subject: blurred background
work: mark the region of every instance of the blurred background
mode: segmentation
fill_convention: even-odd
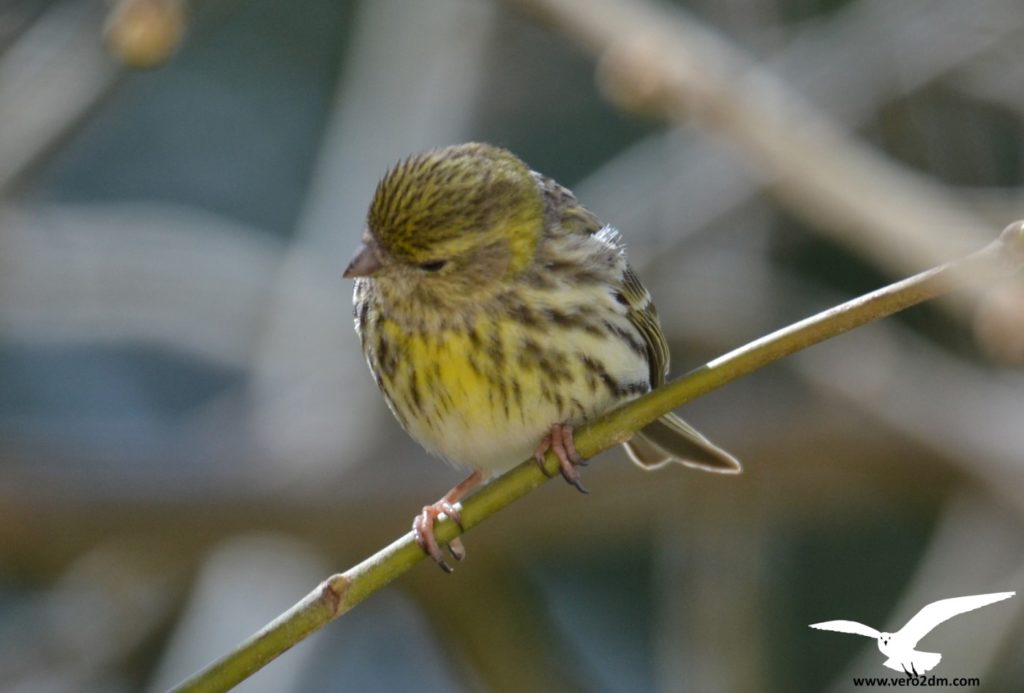
[[[474,139],[499,143],[574,190],[586,205],[625,232],[634,266],[657,300],[678,375],[779,326],[983,244],[1024,213],[1024,6],[1017,0],[700,0],[663,4],[624,0],[302,0],[4,0],[0,5],[0,689],[7,691],[160,691],[217,657],[314,588],[408,530],[412,516],[462,477],[409,441],[387,410],[363,362],[351,322],[351,283],[341,279],[377,179],[397,158],[427,147]],[[268,666],[240,688],[249,691],[417,690],[836,691],[851,689],[853,675],[886,675],[873,641],[808,629],[810,622],[848,618],[893,631],[931,600],[1024,588],[1024,276],[909,310],[767,368],[685,407],[685,417],[745,461],[738,479],[676,470],[644,475],[614,450],[585,471],[589,497],[552,482],[467,536],[468,560],[450,577],[425,563]],[[1024,595],[940,626],[920,647],[945,653],[936,675],[980,677],[982,691],[1017,691],[1024,676]]]

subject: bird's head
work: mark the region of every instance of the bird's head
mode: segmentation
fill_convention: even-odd
[[[544,206],[540,189],[530,169],[509,151],[486,144],[470,143],[430,150],[410,157],[394,166],[380,181],[371,203],[362,245],[345,272],[345,277],[372,277],[380,288],[396,297],[410,297],[447,304],[479,299],[480,293],[506,282],[530,264],[535,254],[544,223]]]

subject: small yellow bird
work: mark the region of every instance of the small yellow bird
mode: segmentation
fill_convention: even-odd
[[[377,185],[362,242],[343,276],[355,278],[354,317],[368,365],[390,408],[405,430],[430,452],[473,471],[470,476],[414,518],[413,529],[418,543],[444,570],[450,571],[434,536],[434,523],[442,513],[460,523],[456,502],[485,479],[533,455],[540,465],[548,449],[558,457],[562,476],[584,493],[575,465],[582,462],[573,444],[572,429],[583,423],[664,383],[670,356],[651,297],[628,265],[619,233],[578,203],[572,193],[551,179],[533,171],[509,151],[487,144],[469,143],[425,151],[396,164]],[[667,414],[637,433],[624,447],[635,463],[649,470],[673,461],[713,472],[739,473],[740,463],[673,414]],[[460,561],[465,551],[457,539],[448,547]]]

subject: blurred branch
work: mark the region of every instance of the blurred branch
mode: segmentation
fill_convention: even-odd
[[[951,192],[886,159],[854,140],[794,91],[738,53],[722,39],[681,12],[647,2],[628,3],[621,0],[505,0],[581,44],[598,58],[598,79],[610,98],[625,109],[651,114],[679,126],[692,121],[721,136],[753,164],[765,185],[794,211],[844,245],[850,246],[896,274],[936,263],[963,253],[982,236],[984,223],[951,200]]]
[[[886,0],[856,0],[824,18],[806,24],[776,52],[760,61],[850,129],[864,124],[885,107],[973,60],[979,62],[1003,48],[1015,56],[1015,37],[1024,25],[1024,14],[1015,0],[982,0],[968,8],[959,0],[928,0],[925,12],[921,0],[893,3]],[[759,181],[744,172],[735,156],[729,156],[724,143],[707,138],[686,137],[688,133],[676,129],[650,135],[614,157],[574,187],[579,199],[599,201],[599,213],[633,235],[643,234],[643,243],[633,242],[630,255],[634,265],[642,268],[645,258],[662,257],[667,250],[698,231],[724,222],[726,216],[752,201],[760,191]],[[1015,211],[984,215],[992,225],[1021,215],[1020,204]],[[985,63],[984,74],[1012,71],[1011,65]],[[1002,89],[1006,98],[1016,98],[1018,89]],[[847,245],[852,251],[868,254],[860,245]]]
[[[1024,114],[1024,96],[1019,88],[1024,75],[1024,66],[1021,62],[1017,48],[1019,33],[1018,40],[1001,52],[996,52],[979,57],[959,70],[952,81],[952,86],[967,96],[1008,110],[1019,118]]]
[[[1014,272],[1024,265],[1024,222],[1017,222],[1005,229],[997,241],[970,255],[837,306],[747,344],[638,399],[616,409],[578,430],[575,444],[585,458],[629,439],[633,433],[667,412],[781,358],[876,319],[884,317],[968,283]],[[175,691],[220,691],[232,687],[325,624],[343,614],[422,560],[423,553],[410,532],[348,571],[331,576],[306,597],[230,653],[176,687]],[[446,543],[551,479],[557,472],[557,459],[549,453],[542,472],[532,461],[522,463],[469,497],[462,506],[462,529],[449,519],[437,524],[437,540]]]
[[[10,44],[25,31],[43,10],[39,3],[32,0],[8,0],[0,6],[0,56],[8,48]]]
[[[863,123],[873,116],[881,106],[922,88],[966,64],[986,59],[1001,50],[1016,56],[1016,44],[1024,24],[1024,15],[1018,0],[980,0],[968,6],[959,0],[907,0],[897,3],[886,0],[855,0],[823,18],[804,23],[777,56],[768,61],[769,68],[780,74],[801,93],[805,93],[831,114],[849,124]]]
[[[1024,208],[1024,188],[972,188],[961,191],[966,201],[982,215],[996,223],[1000,220],[1017,217]],[[1024,115],[1024,108],[1022,108],[1021,114]]]
[[[123,340],[156,340],[172,349],[190,351],[214,363],[242,369],[249,364],[274,270],[280,263],[284,245],[228,219],[191,208],[153,204],[124,204],[120,205],[40,207],[30,211],[8,207],[0,210],[0,331],[19,340],[108,343]],[[321,288],[315,295],[334,299],[329,290]]]
[[[0,58],[0,122],[3,126],[0,136],[0,197],[4,196],[22,175],[49,153],[52,149],[115,84],[121,70],[105,54],[98,39],[104,17],[99,2],[59,2],[34,22]]]
[[[889,333],[862,334],[853,339],[847,350],[822,349],[790,361],[802,378],[819,391],[852,403],[880,425],[913,439],[977,480],[1010,507],[1024,514],[1024,499],[1018,491],[1024,481],[1021,452],[1024,447],[1024,432],[1015,424],[1024,414],[1024,401],[1021,396],[1021,381],[1004,372],[980,372],[907,330],[891,324]],[[873,368],[867,374],[862,365],[869,361]],[[859,354],[855,364],[850,351]]]

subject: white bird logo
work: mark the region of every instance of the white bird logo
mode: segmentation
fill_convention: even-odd
[[[839,620],[810,624],[811,628],[861,635],[877,639],[878,649],[889,658],[883,664],[888,668],[917,676],[934,668],[941,659],[942,654],[915,650],[917,643],[938,625],[956,616],[1014,596],[1016,592],[1003,592],[943,599],[926,605],[896,633],[885,633],[855,621]]]

